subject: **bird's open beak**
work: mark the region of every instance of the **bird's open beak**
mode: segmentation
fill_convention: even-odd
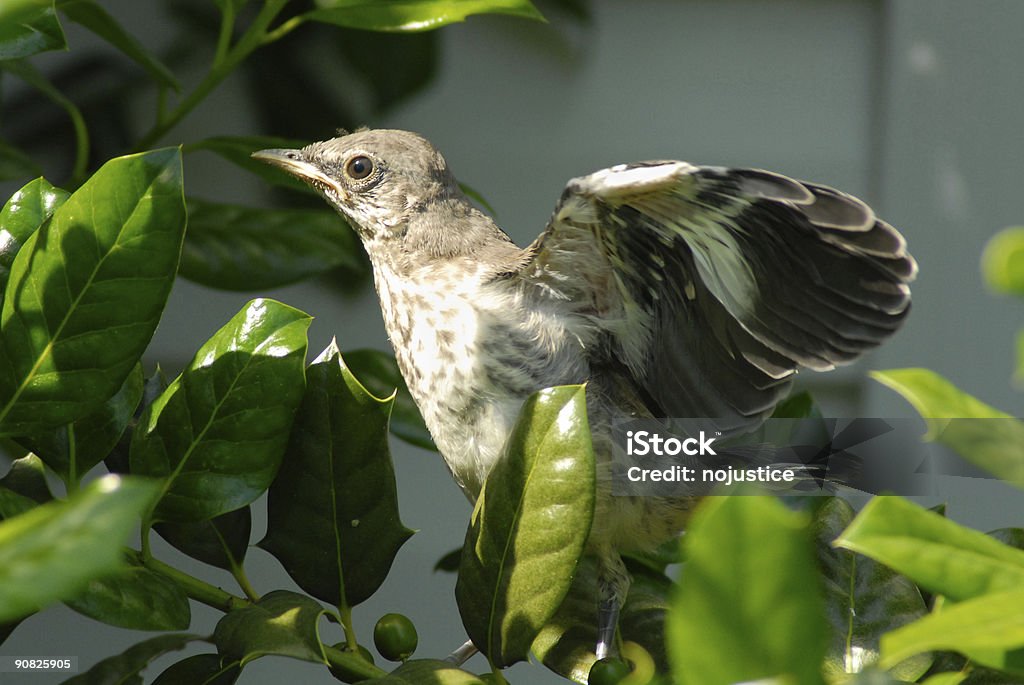
[[[305,160],[300,150],[284,149],[266,149],[252,153],[252,158],[277,167],[307,183],[319,190],[333,189],[336,193],[342,191],[333,180],[322,172],[318,167]]]

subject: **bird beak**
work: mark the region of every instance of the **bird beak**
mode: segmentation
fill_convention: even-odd
[[[305,160],[301,150],[285,149],[266,149],[252,153],[252,158],[275,166],[309,184],[319,190],[332,189],[340,194],[342,189],[338,187],[336,183],[316,166]]]

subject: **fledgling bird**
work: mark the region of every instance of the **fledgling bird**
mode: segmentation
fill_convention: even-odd
[[[890,336],[906,317],[917,267],[902,236],[859,200],[833,189],[760,170],[697,166],[679,161],[657,161],[618,165],[569,181],[542,235],[522,249],[466,198],[441,154],[421,136],[400,130],[362,130],[295,150],[263,150],[253,155],[309,183],[353,226],[369,255],[386,328],[402,373],[439,450],[458,484],[474,500],[501,451],[526,397],[555,385],[587,383],[587,409],[598,466],[595,512],[587,549],[598,558],[601,602],[597,656],[606,655],[630,580],[619,552],[650,549],[682,532],[692,500],[611,496],[611,420],[626,417],[707,417],[728,432],[758,425],[787,393],[799,367],[824,371],[852,361]]]

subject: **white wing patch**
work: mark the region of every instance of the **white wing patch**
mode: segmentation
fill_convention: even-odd
[[[698,168],[685,162],[674,161],[659,164],[643,165],[632,165],[620,164],[571,181],[583,194],[600,196],[607,198],[628,194],[632,195],[664,188],[676,183],[681,176],[694,172]]]

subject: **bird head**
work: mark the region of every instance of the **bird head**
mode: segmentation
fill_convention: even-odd
[[[365,130],[312,144],[300,149],[268,149],[255,152],[252,157],[275,166],[307,183],[322,195],[331,206],[349,221],[365,243],[383,241],[404,235],[404,230],[416,216],[430,210],[433,205],[461,195],[457,182],[441,154],[425,138],[406,130]]]

